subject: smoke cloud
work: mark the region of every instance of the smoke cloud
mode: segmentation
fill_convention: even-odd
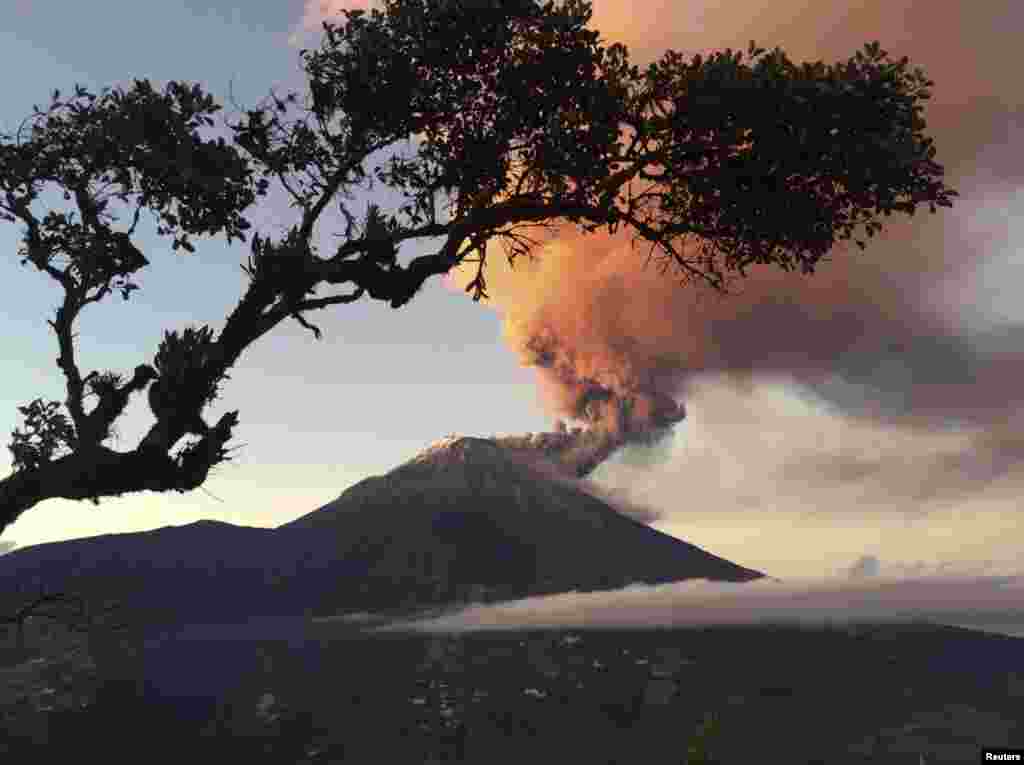
[[[634,501],[626,491],[602,485],[586,477],[595,467],[606,459],[611,451],[618,447],[619,442],[602,430],[586,431],[579,427],[548,433],[531,433],[513,436],[493,436],[489,439],[500,446],[508,457],[528,467],[538,475],[580,491],[604,502],[620,513],[645,523],[650,523],[660,518],[660,513],[646,503]]]
[[[517,261],[514,268],[487,265],[489,303],[504,315],[504,337],[523,365],[535,369],[540,398],[559,430],[550,436],[563,447],[562,460],[568,459],[567,447],[574,446],[575,463],[569,469],[580,478],[586,475],[618,449],[630,443],[656,447],[687,414],[680,401],[690,361],[667,337],[658,337],[660,323],[657,303],[641,306],[649,296],[633,291],[647,288],[635,282],[636,274],[626,274],[618,254],[604,240],[591,247],[587,239],[562,229],[557,238],[534,251],[535,259]],[[451,274],[450,286],[461,290],[474,276],[476,264],[465,264]]]
[[[934,573],[913,577],[889,575],[859,576],[857,582],[817,581],[778,582],[765,579],[741,584],[710,582],[702,580],[651,586],[634,585],[612,592],[566,593],[491,604],[472,605],[459,611],[375,628],[380,631],[459,632],[510,629],[560,628],[637,628],[759,624],[800,624],[808,626],[922,621],[972,627],[999,632],[1024,633],[1024,577]]]
[[[510,270],[499,247],[490,250],[486,275],[491,308],[501,315],[507,346],[536,373],[537,390],[553,420],[576,420],[594,447],[597,422],[608,426],[608,439],[581,461],[576,476],[612,454],[593,478],[627,491],[636,507],[649,506],[664,514],[659,528],[733,560],[780,576],[830,569],[850,588],[885,570],[879,559],[952,560],[1019,557],[1019,512],[1024,454],[1024,304],[1019,300],[1021,223],[1024,219],[1024,94],[1004,56],[1015,47],[1024,7],[1009,0],[990,0],[981,14],[970,5],[906,0],[840,2],[809,8],[802,0],[753,0],[740,6],[704,0],[682,3],[655,0],[637,14],[635,2],[595,0],[592,24],[604,41],[628,44],[632,62],[643,68],[669,48],[689,55],[726,49],[745,50],[751,38],[765,47],[781,46],[793,61],[843,61],[874,39],[896,59],[904,55],[936,82],[923,113],[950,185],[961,193],[950,210],[889,218],[865,251],[842,244],[809,276],[756,266],[730,296],[719,297],[698,286],[682,286],[646,263],[646,245],[631,246],[628,232],[581,234],[573,225],[560,225],[534,255]],[[643,432],[643,425],[673,425],[669,400],[685,403],[687,419],[656,447],[620,447],[622,431]],[[472,278],[472,264],[453,276],[455,290]],[[893,576],[920,575],[920,565],[912,562]]]
[[[929,32],[885,40],[883,47],[922,65],[937,85],[924,113],[950,183],[962,193],[952,211],[884,219],[885,230],[863,251],[841,242],[812,276],[756,265],[728,297],[696,284],[680,287],[672,277],[644,264],[648,244],[631,242],[629,232],[584,234],[566,223],[535,254],[537,259],[509,266],[498,250],[489,252],[486,274],[491,306],[503,316],[505,340],[524,365],[535,368],[540,396],[553,417],[578,421],[616,436],[606,455],[633,438],[668,434],[701,377],[726,382],[737,395],[750,394],[762,383],[781,380],[808,393],[849,421],[872,422],[880,435],[912,440],[947,434],[953,427],[964,436],[960,452],[920,449],[901,463],[878,456],[844,460],[825,454],[788,469],[818,483],[858,481],[888,473],[926,479],[917,491],[931,492],[937,480],[955,494],[958,484],[966,491],[1015,471],[1024,456],[1024,437],[1020,436],[1024,399],[1024,313],[1008,285],[1019,267],[1012,242],[1013,211],[1024,203],[1024,155],[1010,148],[1022,135],[1022,98],[995,59],[974,54],[1010,43],[996,14],[984,23],[963,18],[921,20]],[[630,45],[632,58],[642,65],[669,47],[695,53],[679,44],[697,38],[704,52],[744,44],[750,38],[782,45],[795,60],[840,60],[893,25],[882,22],[891,14],[919,18],[917,2],[872,3],[845,10],[843,24],[828,27],[802,6],[771,4],[771,14],[731,14],[714,4],[665,7],[657,38],[622,3],[596,1],[593,26]],[[470,281],[476,264],[467,264],[452,279],[457,289]],[[1003,23],[1012,24],[1010,5],[1005,5]],[[692,251],[701,244],[695,237],[682,247]],[[757,420],[749,422],[751,438],[757,438]]]
[[[617,413],[610,424],[598,419],[590,428],[567,426],[560,420],[556,432],[530,433],[520,436],[492,437],[509,455],[529,464],[549,477],[559,479],[583,479],[625,444],[643,444],[649,447],[648,454],[652,454],[665,439],[674,420],[652,426],[648,423],[630,418],[628,401],[613,400],[611,404],[625,410]],[[606,415],[603,408],[600,413]]]
[[[669,48],[690,54],[744,48],[752,37],[765,46],[781,45],[793,60],[844,60],[876,37],[895,59],[905,54],[937,83],[924,113],[950,184],[961,193],[953,209],[909,219],[894,215],[864,253],[843,243],[811,277],[757,266],[739,286],[740,295],[721,298],[692,285],[681,289],[670,276],[644,266],[646,245],[631,247],[628,233],[582,235],[571,225],[560,226],[533,264],[518,261],[513,275],[499,252],[491,252],[487,272],[492,307],[504,315],[506,340],[525,365],[536,368],[539,391],[553,418],[575,421],[607,433],[606,454],[626,443],[665,436],[685,412],[679,405],[696,376],[708,374],[752,386],[778,376],[808,388],[845,415],[921,432],[956,426],[975,434],[974,450],[996,475],[1011,469],[1024,455],[1016,420],[1022,401],[1024,316],[1011,285],[1017,269],[1012,229],[1023,200],[1024,154],[1014,148],[1023,134],[1024,97],[997,51],[1010,49],[1021,11],[1007,0],[996,0],[983,15],[953,5],[938,14],[921,0],[838,4],[812,13],[798,0],[746,4],[741,11],[705,0],[688,4],[656,3],[646,9],[657,25],[624,0],[594,0],[592,27],[602,32],[603,43],[627,43],[632,61],[642,67]],[[342,20],[341,9],[380,5],[362,0],[309,0],[300,27],[314,31],[323,19]],[[843,478],[871,468],[870,464],[832,471]],[[464,285],[473,272],[469,266],[453,278]]]

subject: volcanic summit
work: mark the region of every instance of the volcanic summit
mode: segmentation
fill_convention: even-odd
[[[35,545],[0,557],[0,605],[16,607],[27,593],[69,589],[87,598],[118,599],[138,618],[150,623],[242,622],[261,617],[400,609],[465,601],[469,598],[498,599],[575,590],[613,589],[634,582],[658,583],[696,578],[740,582],[763,576],[633,520],[583,490],[575,480],[579,442],[585,453],[596,438],[574,440],[570,433],[498,439],[451,437],[440,441],[390,472],[358,482],[325,506],[275,529],[247,527],[212,521]]]
[[[511,440],[450,436],[388,473],[356,483],[332,503],[279,528],[280,532],[306,530],[334,538],[339,556],[370,561],[371,582],[379,577],[425,587],[440,587],[444,592],[424,593],[430,600],[447,599],[465,588],[484,588],[498,598],[540,593],[615,588],[634,582],[657,583],[697,578],[742,583],[765,575],[722,559],[623,515],[599,499],[541,469],[544,450],[531,456],[527,439]],[[552,437],[550,448],[561,434],[539,434]]]

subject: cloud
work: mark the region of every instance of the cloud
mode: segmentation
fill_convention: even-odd
[[[873,545],[878,558],[948,560],[958,545],[976,557],[1010,555],[1016,532],[1024,453],[1024,306],[1019,299],[1024,208],[1024,93],[1003,56],[1014,47],[1024,8],[1008,0],[994,0],[981,15],[967,6],[900,0],[829,4],[809,12],[803,0],[757,0],[738,6],[703,0],[688,3],[654,0],[640,13],[626,0],[595,0],[592,24],[605,43],[626,42],[633,62],[642,66],[670,48],[688,54],[746,48],[750,38],[767,48],[780,45],[794,61],[844,61],[875,38],[896,59],[905,55],[936,82],[924,113],[949,185],[961,192],[952,210],[882,219],[886,229],[863,251],[842,244],[810,277],[756,266],[733,297],[720,299],[644,267],[646,247],[631,247],[627,233],[583,235],[568,225],[513,272],[496,250],[489,264],[490,305],[504,317],[506,341],[518,353],[523,332],[540,323],[576,337],[584,359],[599,360],[623,349],[643,366],[669,368],[679,379],[688,417],[652,460],[633,447],[615,456],[594,474],[596,483],[644,510],[632,511],[697,544],[764,571],[787,564],[823,567]],[[308,2],[302,24],[309,30],[342,6]],[[549,403],[559,393],[541,373],[536,394]]]
[[[315,34],[317,40],[322,33],[321,22],[328,21],[335,23],[342,23],[345,19],[343,10],[364,10],[369,11],[375,8],[382,8],[382,4],[369,0],[305,0],[300,19],[289,37],[289,43],[294,47],[304,47]]]
[[[921,5],[911,0],[866,3],[809,14],[802,2],[762,3],[730,11],[713,2],[651,6],[660,21],[655,30],[632,6],[608,0],[594,3],[593,27],[602,31],[607,42],[626,41],[635,62],[643,64],[670,47],[689,53],[744,47],[752,37],[765,46],[782,45],[794,60],[844,60],[867,41],[878,38],[894,57],[907,56],[937,82],[924,113],[950,184],[961,192],[952,211],[883,220],[886,228],[863,253],[846,243],[837,246],[814,275],[788,274],[767,266],[754,267],[733,296],[721,297],[695,285],[684,288],[645,263],[646,246],[631,244],[628,232],[584,234],[563,224],[530,262],[519,260],[513,270],[495,249],[487,267],[490,305],[503,316],[506,343],[529,365],[538,359],[526,352],[537,335],[556,337],[571,350],[580,376],[632,380],[656,370],[668,375],[660,389],[677,390],[690,417],[682,427],[686,439],[712,443],[717,453],[678,449],[671,465],[659,470],[661,506],[731,504],[711,478],[724,460],[744,466],[741,490],[749,506],[771,497],[817,502],[821,512],[863,512],[866,507],[887,505],[893,512],[924,513],[1018,486],[1024,445],[1024,313],[1013,289],[1020,266],[1014,220],[1024,219],[1024,159],[1014,147],[1024,135],[1024,99],[997,57],[974,52],[1012,44],[1006,30],[1013,12],[1008,4],[987,21],[927,14],[913,36],[894,30],[888,19],[920,13]],[[574,403],[548,369],[538,369],[538,397],[557,413]],[[626,453],[599,475],[636,476]],[[453,281],[457,287],[472,277],[470,265]],[[799,410],[796,396],[810,403]]]
[[[627,42],[634,61],[643,64],[670,48],[690,53],[744,47],[749,39],[784,47],[794,60],[842,60],[876,37],[895,58],[905,54],[937,82],[925,114],[950,182],[962,192],[954,210],[910,219],[885,219],[887,230],[864,254],[845,244],[811,277],[758,267],[736,300],[697,299],[696,288],[683,293],[651,269],[641,273],[642,248],[630,251],[627,236],[583,236],[567,225],[544,253],[546,261],[524,282],[491,277],[495,306],[510,318],[506,332],[514,346],[523,325],[542,320],[564,329],[571,322],[589,322],[594,347],[611,338],[640,345],[634,353],[685,365],[689,372],[792,374],[851,415],[917,422],[957,419],[971,424],[992,425],[1021,404],[1024,392],[1016,383],[1024,369],[1024,323],[1008,325],[978,316],[966,327],[961,308],[987,302],[971,287],[1009,266],[1000,250],[1001,228],[976,224],[1000,210],[1007,228],[1024,204],[1016,189],[1024,179],[1024,155],[1013,149],[1024,133],[1024,102],[1012,74],[991,51],[1011,46],[1015,12],[1007,2],[980,21],[975,14],[922,12],[921,0],[841,4],[812,15],[796,0],[747,4],[741,12],[712,2],[652,4],[644,15],[622,0],[596,0],[591,26],[601,31],[605,42]],[[324,18],[340,18],[340,10],[371,6],[366,0],[318,1],[305,4],[301,26],[315,30]],[[905,16],[919,19],[912,36],[889,22]],[[988,440],[984,447],[1003,454],[1001,445]],[[649,14],[658,14],[658,26],[649,25]],[[1010,449],[1016,461],[1020,444]],[[504,261],[495,256],[496,272]]]
[[[410,629],[429,632],[449,632],[520,628],[572,628],[684,626],[778,623],[793,623],[809,625],[928,621],[935,623],[984,625],[994,628],[1024,626],[1024,576],[980,576],[934,573],[909,577],[872,577],[860,582],[817,580],[782,582],[763,580],[741,584],[692,581],[653,586],[635,585],[612,592],[566,593],[486,605],[471,605],[463,610],[423,620],[390,625],[378,629],[386,631]]]
[[[852,564],[849,570],[849,577],[852,579],[859,579],[876,576],[878,575],[880,568],[880,561],[876,556],[870,555],[864,555]]]

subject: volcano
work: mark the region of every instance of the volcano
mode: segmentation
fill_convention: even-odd
[[[624,516],[569,481],[559,481],[522,458],[527,441],[456,437],[444,439],[390,472],[360,481],[327,505],[275,529],[245,527],[214,521],[36,545],[0,556],[0,613],[12,612],[18,603],[38,592],[69,590],[95,601],[119,600],[136,619],[148,624],[246,623],[259,618],[398,609],[479,599],[490,600],[558,592],[617,588],[632,582],[658,583],[696,578],[743,583],[763,576]]]
[[[502,440],[449,436],[389,473],[357,483],[332,503],[281,527],[280,531],[333,539],[333,547],[348,560],[367,560],[370,582],[392,581],[430,601],[457,600],[475,592],[503,598],[565,591],[611,589],[637,582],[658,583],[697,578],[740,583],[763,577],[762,573],[736,565],[618,513],[606,503],[522,458],[523,449],[511,449]]]

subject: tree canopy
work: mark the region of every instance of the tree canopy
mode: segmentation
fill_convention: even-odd
[[[429,279],[474,256],[479,268],[467,291],[485,298],[486,244],[500,241],[510,259],[530,253],[529,228],[568,220],[588,232],[625,226],[683,283],[698,279],[720,290],[754,263],[810,273],[838,241],[854,238],[860,249],[882,226],[878,216],[953,205],[922,113],[932,82],[905,58],[895,61],[874,41],[845,62],[793,64],[780,48],[721,52],[688,60],[672,50],[642,71],[630,63],[624,45],[602,45],[587,0],[477,0],[384,0],[384,11],[346,11],[344,24],[325,23],[320,49],[300,52],[310,91],[301,100],[293,93],[244,112],[227,141],[199,135],[221,108],[199,85],[171,81],[161,92],[145,80],[96,95],[77,86],[69,99],[54,91],[50,108],[36,111],[15,135],[0,135],[0,219],[22,226],[21,260],[56,281],[65,295],[53,321],[67,393],[65,402],[35,400],[21,408],[26,429],[12,432],[13,473],[0,482],[0,532],[24,511],[47,498],[92,499],[143,490],[184,492],[202,485],[212,467],[226,459],[237,410],[208,425],[201,415],[243,350],[290,316],[319,336],[307,313],[365,298],[403,307]],[[157,234],[173,238],[172,249],[195,253],[191,236],[220,234],[249,243],[249,283],[218,334],[206,327],[167,331],[151,362],[140,363],[129,377],[114,371],[81,373],[72,327],[84,308],[119,291],[126,302],[138,287],[130,278],[150,262],[131,241],[143,209],[157,218]],[[295,224],[276,242],[252,229],[244,214],[273,184],[280,184],[297,210]],[[117,451],[104,444],[132,395],[147,389],[155,422],[134,450]],[[372,204],[359,222],[350,208],[354,188],[382,182],[405,200],[392,214]],[[322,256],[312,242],[317,222],[332,203],[347,220],[342,245]],[[78,213],[32,210],[43,188],[54,184]],[[440,238],[439,249],[403,264],[397,257],[405,241]],[[368,157],[412,139],[412,157],[396,152],[369,176]],[[115,231],[111,200],[131,209],[130,226]],[[679,242],[691,235],[701,241],[698,255],[685,255]],[[322,285],[348,289],[326,297],[312,297]],[[97,398],[87,413],[85,396]]]

